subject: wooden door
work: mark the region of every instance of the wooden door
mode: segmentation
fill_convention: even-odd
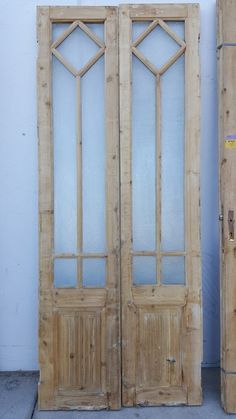
[[[218,11],[217,15],[218,25],[218,86],[219,108],[219,161],[220,183],[220,211],[221,261],[221,394],[222,404],[227,413],[236,413],[236,296],[236,247],[235,240],[236,190],[235,186],[236,174],[236,73],[236,5],[235,1],[229,0],[218,0]]]
[[[39,409],[96,409],[120,407],[119,284],[119,256],[120,252],[119,225],[119,170],[118,83],[117,8],[111,7],[38,7],[38,36],[39,48],[38,69],[39,173],[40,181],[39,204],[40,252],[40,318],[39,341],[40,376],[39,391]]]
[[[198,5],[153,5],[125,5],[120,7],[119,35],[120,43],[120,90],[121,196],[121,263],[122,315],[122,364],[123,402],[124,406],[141,405],[185,404],[198,405],[202,402],[201,381],[201,368],[202,346],[200,248],[199,227],[199,60],[198,51],[199,29],[199,14]]]

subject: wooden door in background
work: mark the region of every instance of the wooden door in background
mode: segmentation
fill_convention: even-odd
[[[198,52],[199,32],[199,5],[153,5],[125,5],[120,7],[119,38],[120,69],[121,181],[121,278],[122,300],[122,368],[123,402],[124,406],[141,405],[185,404],[198,405],[202,402],[201,379],[202,337],[201,304],[201,285],[199,219],[199,60]]]
[[[217,16],[218,24],[218,86],[219,108],[219,155],[220,195],[221,247],[221,359],[221,394],[222,404],[226,412],[231,413],[236,413],[236,278],[236,236],[235,227],[236,205],[236,189],[235,185],[236,173],[236,58],[236,5],[235,1],[229,0],[218,0]]]
[[[40,244],[40,318],[39,341],[40,374],[39,393],[39,409],[89,409],[120,408],[119,278],[120,274],[119,201],[119,152],[118,101],[118,46],[117,9],[113,7],[38,7],[38,40],[39,44],[38,75],[39,166],[40,188],[39,202]]]

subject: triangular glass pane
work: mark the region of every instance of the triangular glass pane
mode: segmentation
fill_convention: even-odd
[[[185,39],[185,26],[184,21],[165,21],[165,22],[170,28],[180,39],[184,41]]]
[[[158,25],[138,46],[137,48],[143,53],[146,58],[158,68],[160,68],[177,52],[180,47],[171,37],[169,34]]]
[[[150,25],[151,21],[139,21],[137,22],[133,22],[132,27],[132,42],[133,42],[138,38],[141,33],[145,31],[148,26]]]
[[[99,49],[98,45],[87,35],[78,27],[56,48],[62,55],[71,64],[78,70],[80,70],[93,56]]]
[[[53,23],[52,26],[52,42],[53,42],[67,29],[70,25],[71,24],[65,23]]]
[[[104,41],[104,24],[102,23],[86,23],[86,25],[93,33],[97,35],[98,38],[102,41]]]

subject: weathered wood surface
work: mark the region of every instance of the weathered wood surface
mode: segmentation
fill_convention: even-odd
[[[236,215],[236,190],[235,186],[236,178],[236,151],[234,137],[236,140],[236,29],[236,2],[233,0],[218,0],[217,10],[218,14],[218,86],[219,108],[219,161],[220,183],[220,199],[219,212],[223,217],[220,228],[221,244],[221,363],[222,375],[221,388],[222,404],[227,413],[236,413],[236,297],[236,230],[232,241],[230,238],[230,234],[228,222],[229,210],[234,211],[234,220]],[[229,139],[233,139],[231,143],[227,143]],[[235,223],[232,228],[235,230]]]

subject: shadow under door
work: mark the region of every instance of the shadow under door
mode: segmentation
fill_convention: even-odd
[[[39,409],[117,409],[123,406],[142,405],[185,404],[196,405],[201,403],[201,355],[202,351],[199,216],[199,118],[198,5],[157,5],[153,4],[113,7],[38,7],[38,110],[40,194],[39,201],[40,257],[40,318],[39,341],[40,366]]]

